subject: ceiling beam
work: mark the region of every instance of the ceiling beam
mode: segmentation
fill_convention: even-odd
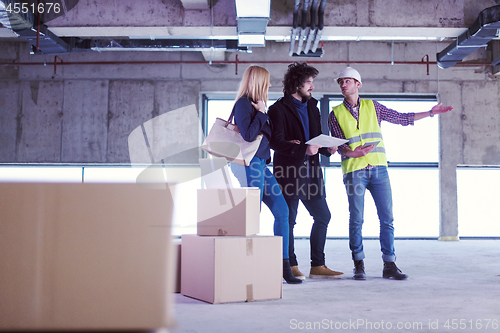
[[[221,26],[211,27],[207,26],[199,27],[186,27],[182,26],[174,27],[126,27],[118,26],[116,27],[48,27],[54,34],[60,37],[81,37],[79,38],[108,37],[113,38],[120,37],[143,38],[172,38],[187,39],[191,38],[200,39],[237,39],[237,31],[235,26]],[[324,27],[322,35],[322,40],[327,41],[338,41],[344,40],[348,41],[383,40],[441,40],[455,38],[468,29],[465,28],[392,27],[391,27]],[[266,40],[286,42],[290,42],[291,27],[286,27],[268,26],[266,33]]]

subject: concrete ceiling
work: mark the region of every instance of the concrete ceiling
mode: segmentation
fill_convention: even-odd
[[[144,0],[140,2],[132,0],[103,0],[98,2],[89,0],[61,0],[69,11],[44,22],[55,35],[61,37],[102,38],[166,38],[219,39],[237,39],[235,5],[233,0]],[[322,36],[322,41],[341,40],[441,40],[449,38],[455,38],[467,29],[466,22],[474,19],[465,17],[468,0],[456,1],[453,8],[436,7],[436,4],[444,1],[421,1],[417,8],[411,0],[391,1],[391,7],[384,7],[384,1],[348,1],[336,5],[336,1],[329,0],[325,9],[325,26]],[[266,40],[285,42],[290,41],[294,2],[290,0],[274,0],[271,4],[271,17],[266,34]],[[0,28],[0,38],[16,38],[15,34],[7,28]],[[386,19],[392,14],[400,16],[415,14],[407,19],[400,20]],[[462,6],[456,6],[456,2],[461,2]]]
[[[67,11],[53,17],[44,23],[52,33],[59,37],[76,37],[84,39],[114,38],[129,39],[184,39],[237,40],[235,0],[143,0],[139,2],[134,0],[61,0]],[[324,16],[325,26],[322,33],[321,41],[439,41],[456,38],[467,30],[482,9],[495,3],[488,0],[426,0],[417,2],[410,0],[386,0],[340,1],[328,0]],[[268,25],[265,37],[267,41],[290,42],[293,17],[294,0],[272,0],[271,5],[271,19]],[[8,28],[0,27],[0,38],[14,39],[18,37]]]

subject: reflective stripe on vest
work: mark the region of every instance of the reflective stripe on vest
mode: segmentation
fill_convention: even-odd
[[[384,144],[374,105],[372,100],[360,100],[359,115],[359,129],[358,123],[343,103],[333,108],[332,109],[345,136],[349,141],[349,147],[353,150],[357,147],[371,141],[378,141],[377,145],[370,153],[365,156],[356,158],[342,157],[341,167],[344,174],[358,170],[364,169],[367,165],[377,166],[382,165],[387,167],[387,163]]]

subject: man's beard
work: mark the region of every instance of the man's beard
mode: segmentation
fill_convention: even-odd
[[[308,100],[312,97],[312,93],[306,94],[304,94],[301,90],[297,90],[298,95],[301,97],[302,101],[304,101]]]

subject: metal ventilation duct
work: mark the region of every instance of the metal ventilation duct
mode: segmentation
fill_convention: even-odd
[[[47,26],[42,24],[38,25],[37,19],[33,13],[28,10],[24,13],[20,11],[13,10],[13,8],[20,7],[20,2],[16,0],[0,0],[0,22],[6,27],[10,29],[20,37],[30,43],[35,48],[38,46],[37,52],[41,52],[45,54],[61,54],[69,52],[69,46],[63,41],[48,30]]]
[[[496,6],[490,7],[481,12],[472,26],[466,31],[458,37],[456,41],[451,44],[437,55],[437,63],[439,67],[445,69],[451,67],[481,47],[485,47],[489,41],[498,36],[498,32],[500,28],[500,5]]]
[[[64,54],[70,52],[70,48],[68,44],[54,34],[48,30],[47,26],[43,25],[40,25],[40,29],[39,34],[36,28],[25,29],[21,30],[14,30],[19,36],[25,40],[36,49],[38,44],[38,51],[44,54],[51,55]]]
[[[33,27],[35,18],[33,13],[29,11],[25,13],[20,11],[16,13],[16,12],[12,10],[13,5],[18,1],[15,0],[0,0],[0,23],[5,27],[12,30],[20,30]]]
[[[155,40],[147,39],[78,39],[72,45],[72,51],[83,51],[92,50],[101,52],[102,51],[208,51],[213,50],[218,51],[239,52],[237,51],[248,52],[248,47],[238,46],[238,40],[215,40],[193,39],[157,39]]]

